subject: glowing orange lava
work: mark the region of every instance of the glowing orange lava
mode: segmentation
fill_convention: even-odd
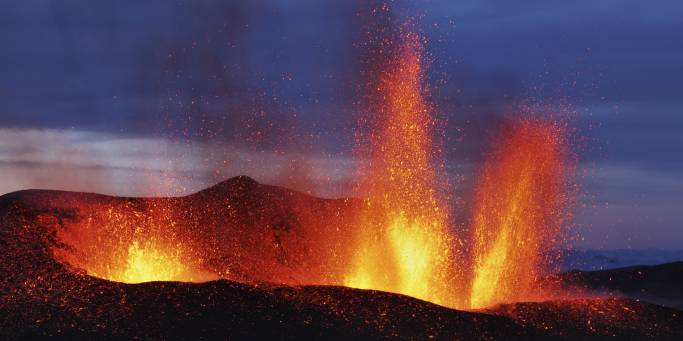
[[[71,265],[85,270],[89,275],[114,281],[129,283],[137,283],[153,281],[174,281],[201,282],[215,279],[219,276],[202,270],[201,258],[176,234],[174,221],[165,216],[170,213],[160,207],[147,211],[140,211],[129,205],[90,209],[91,214],[83,223],[69,228],[57,230],[61,242],[70,246],[66,248],[58,248],[54,250],[56,257]]]
[[[364,187],[366,207],[359,214],[351,264],[345,276],[344,285],[359,288],[374,289],[404,294],[455,308],[476,309],[510,301],[543,298],[536,283],[547,261],[547,253],[560,240],[567,197],[566,172],[569,168],[564,130],[559,124],[535,120],[517,120],[502,131],[476,180],[471,227],[473,233],[470,259],[466,259],[459,248],[462,244],[449,224],[448,204],[437,194],[446,184],[438,182],[439,148],[433,140],[435,121],[423,96],[422,81],[422,38],[417,34],[410,32],[403,35],[403,45],[380,78],[377,88],[380,99],[376,111],[379,123],[370,136],[370,164],[366,166]]]
[[[352,262],[345,277],[344,285],[357,288],[367,288],[400,293],[445,305],[457,306],[457,288],[458,270],[452,235],[448,230],[448,208],[436,191],[436,164],[432,154],[435,150],[432,140],[434,122],[422,94],[422,38],[416,33],[408,33],[396,59],[383,74],[378,84],[381,99],[378,108],[379,125],[370,137],[371,149],[371,164],[366,166],[366,177],[362,190],[366,193],[365,206],[359,216]]]
[[[498,303],[530,299],[538,295],[534,283],[546,263],[543,255],[555,244],[560,236],[566,198],[565,172],[568,168],[563,130],[559,125],[540,121],[523,120],[515,122],[502,131],[485,163],[477,181],[474,197],[472,221],[473,232],[474,268],[470,300],[470,308],[482,308]]]

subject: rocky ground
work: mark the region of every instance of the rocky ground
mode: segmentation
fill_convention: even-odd
[[[450,309],[402,295],[334,286],[303,286],[292,280],[286,286],[267,283],[283,283],[282,275],[320,264],[293,262],[307,255],[287,251],[298,246],[297,239],[287,236],[308,218],[301,208],[301,202],[315,206],[315,211],[344,226],[346,218],[343,210],[357,203],[346,200],[329,201],[312,198],[274,187],[260,185],[247,178],[237,178],[189,197],[170,199],[113,198],[92,194],[45,191],[23,191],[0,196],[0,339],[50,338],[89,339],[303,339],[373,340],[377,339],[514,340],[520,339],[579,340],[628,339],[683,340],[683,314],[680,310],[682,263],[592,272],[572,272],[556,276],[564,282],[602,292],[604,297],[507,304],[475,312]],[[53,249],[60,246],[58,231],[84,219],[85,206],[129,204],[141,210],[152,206],[154,200],[172,200],[187,215],[192,215],[197,229],[217,222],[239,229],[267,226],[271,234],[264,240],[242,240],[243,230],[234,231],[233,244],[247,243],[260,248],[262,243],[276,243],[273,251],[265,254],[266,261],[249,264],[235,270],[237,280],[218,280],[205,283],[160,282],[125,284],[92,277],[55,259]],[[219,204],[194,212],[193,202],[215,201]],[[274,274],[258,273],[257,267],[265,265],[281,268]],[[241,257],[254,257],[244,249]],[[220,211],[226,207],[233,207],[231,212]],[[335,245],[321,245],[328,249]]]

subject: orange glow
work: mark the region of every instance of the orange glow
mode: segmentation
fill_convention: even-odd
[[[189,273],[187,268],[182,261],[179,249],[168,249],[160,248],[152,243],[141,243],[136,240],[131,243],[127,251],[128,256],[124,263],[120,264],[116,264],[108,269],[108,273],[101,274],[93,272],[92,275],[114,281],[129,283],[136,283],[154,281],[194,281],[193,276]]]
[[[403,30],[400,44],[372,86],[371,131],[356,147],[364,162],[359,190],[365,199],[325,200],[270,186],[263,186],[250,179],[235,178],[201,192],[182,198],[135,199],[102,197],[80,206],[73,219],[56,222],[59,244],[54,251],[58,259],[93,276],[120,282],[175,281],[201,282],[222,278],[248,283],[271,283],[291,285],[337,285],[399,293],[457,309],[477,309],[505,302],[543,298],[535,284],[546,263],[545,252],[558,244],[567,201],[566,173],[569,166],[563,128],[557,124],[536,120],[517,120],[501,131],[476,180],[470,223],[471,240],[464,241],[457,235],[445,194],[448,190],[440,145],[434,139],[437,125],[423,88],[423,37],[413,32]]]
[[[434,122],[422,94],[422,38],[416,33],[408,33],[404,35],[405,42],[398,53],[398,58],[383,74],[378,83],[380,101],[377,110],[380,123],[370,137],[371,151],[371,164],[366,165],[366,178],[362,189],[367,195],[364,208],[359,215],[356,238],[353,245],[352,262],[344,279],[344,285],[357,288],[374,289],[400,293],[445,305],[458,306],[456,284],[458,276],[452,237],[448,230],[448,207],[436,192],[436,169],[432,137]]]
[[[530,299],[538,294],[534,284],[544,263],[543,254],[558,241],[563,216],[562,212],[566,198],[565,183],[565,171],[568,167],[562,129],[559,125],[538,121],[524,120],[513,123],[503,131],[485,163],[477,181],[474,197],[472,224],[473,231],[474,269],[470,300],[470,308],[482,308],[498,303]]]
[[[137,283],[153,281],[174,281],[201,282],[215,279],[219,277],[202,269],[201,260],[196,258],[196,253],[177,236],[173,220],[168,218],[169,210],[159,207],[148,212],[137,211],[132,205],[114,206],[104,210],[98,205],[83,223],[58,230],[58,236],[61,242],[70,245],[66,248],[58,248],[54,250],[56,257],[73,266],[83,269],[90,275],[108,280],[129,283]]]

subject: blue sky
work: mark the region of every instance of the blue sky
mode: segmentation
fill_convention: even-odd
[[[329,195],[342,194],[350,181],[352,137],[357,117],[363,53],[367,13],[374,5],[366,1],[164,1],[138,1],[33,0],[0,2],[0,168],[3,174],[0,190],[4,192],[29,186],[101,191],[117,194],[137,194],[147,189],[138,177],[150,171],[172,173],[170,182],[188,192],[227,176],[246,173],[263,181],[296,186],[315,183],[309,190]],[[465,178],[457,192],[466,198],[470,179],[498,122],[522,104],[576,112],[573,124],[579,128],[586,208],[577,211],[577,222],[585,226],[586,247],[683,247],[683,171],[683,5],[676,1],[468,1],[390,1],[394,20],[419,15],[421,29],[430,41],[432,98],[442,116],[448,118],[446,153],[453,173]],[[308,169],[309,179],[295,179],[300,169]],[[67,175],[58,182],[50,175],[56,171]],[[115,185],[101,183],[115,174]]]

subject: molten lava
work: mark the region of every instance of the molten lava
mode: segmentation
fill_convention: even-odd
[[[404,42],[397,54],[397,58],[382,75],[378,83],[379,101],[377,108],[380,123],[370,137],[371,149],[371,161],[365,170],[366,177],[361,190],[366,193],[365,206],[359,215],[352,262],[344,281],[345,285],[358,288],[368,288],[400,293],[445,305],[457,306],[457,289],[458,270],[452,234],[448,230],[448,207],[438,195],[436,172],[438,168],[433,157],[432,130],[435,122],[429,113],[430,109],[422,95],[422,61],[423,57],[422,36],[409,32],[404,35]]]
[[[449,224],[448,204],[437,193],[447,185],[439,182],[437,171],[442,166],[435,152],[441,150],[432,139],[435,121],[423,96],[422,81],[422,40],[418,34],[409,32],[403,36],[404,43],[378,81],[379,103],[376,110],[380,122],[371,135],[370,163],[365,170],[366,178],[362,190],[367,193],[366,206],[359,215],[352,262],[344,281],[346,286],[397,292],[451,307],[475,309],[517,300],[542,298],[535,282],[548,260],[544,257],[560,238],[567,198],[566,171],[569,167],[563,128],[558,124],[534,120],[519,120],[504,129],[484,165],[475,187],[472,223],[471,256],[468,261],[458,246],[462,244]]]
[[[475,188],[472,219],[474,262],[474,270],[470,301],[470,308],[482,308],[498,303],[531,299],[538,294],[534,284],[546,261],[543,255],[559,242],[566,200],[566,172],[569,168],[563,128],[556,124],[530,120],[522,120],[513,123],[502,131],[481,171]]]
[[[98,204],[98,208],[82,210],[93,213],[82,223],[57,230],[59,240],[68,247],[54,249],[56,257],[71,265],[84,270],[92,276],[125,283],[137,283],[153,281],[174,281],[201,282],[216,279],[216,275],[202,269],[201,259],[177,233],[174,220],[170,218],[170,210],[162,207],[155,207],[148,211],[140,211],[130,205],[112,206],[104,210]]]
[[[159,247],[152,242],[142,243],[142,248],[140,242],[136,240],[131,243],[127,251],[127,257],[124,264],[115,265],[105,274],[91,273],[95,276],[126,283],[136,283],[154,281],[194,281],[193,277],[187,274],[187,270],[181,259],[180,249],[168,249]]]

